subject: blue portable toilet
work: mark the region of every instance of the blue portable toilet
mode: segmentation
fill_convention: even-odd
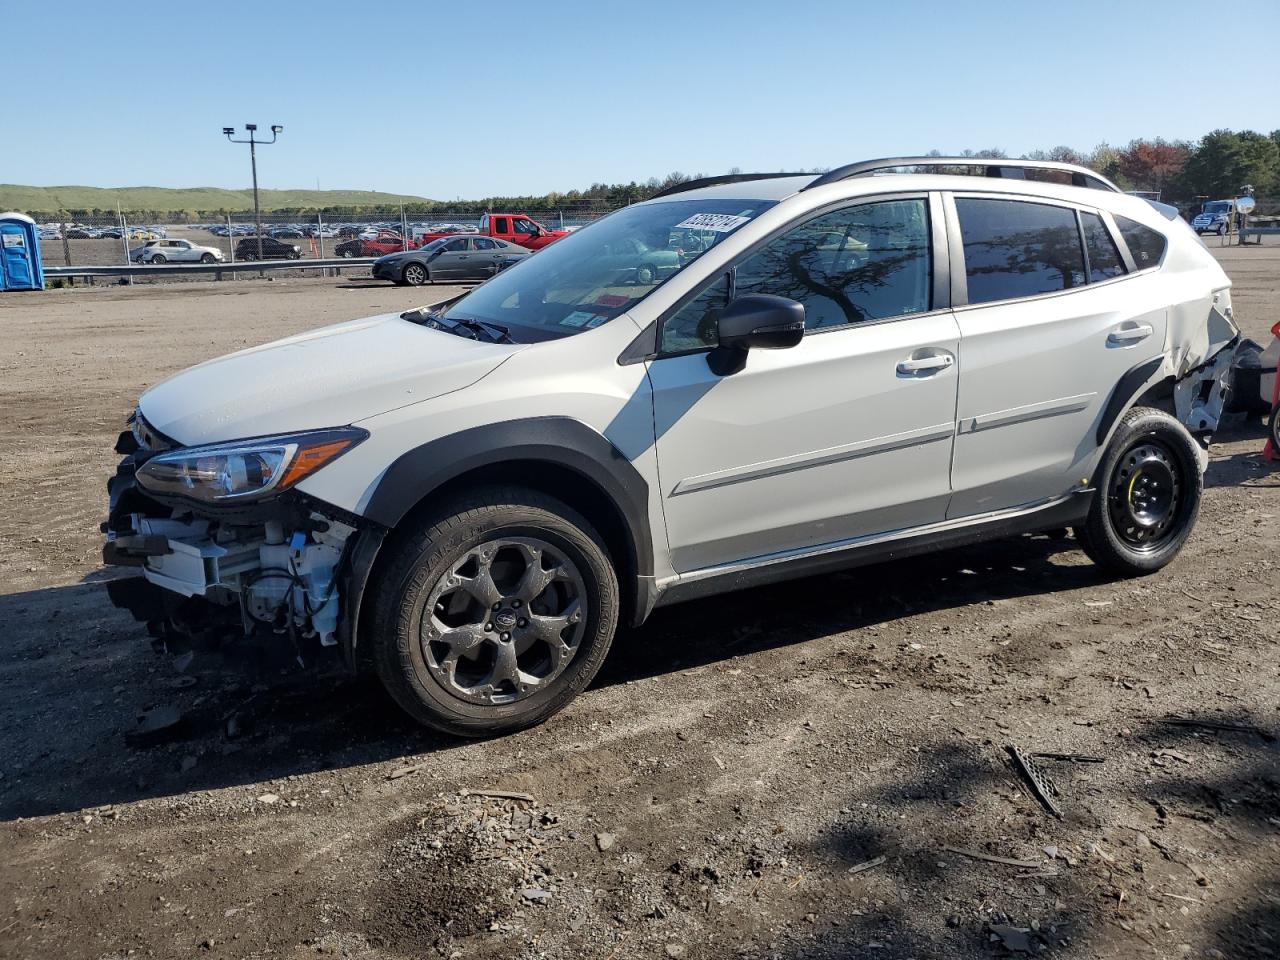
[[[39,235],[35,222],[29,217],[20,213],[13,212],[0,214],[0,291],[44,289],[44,277],[39,246]]]

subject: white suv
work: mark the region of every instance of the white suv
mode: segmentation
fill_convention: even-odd
[[[352,669],[373,668],[399,703],[422,722],[457,734],[489,734],[537,723],[565,706],[597,673],[620,623],[641,624],[656,606],[781,579],[995,537],[1072,527],[1090,557],[1121,576],[1153,572],[1173,559],[1196,522],[1206,457],[1199,439],[1216,427],[1235,341],[1227,277],[1186,224],[1079,167],[1027,162],[965,160],[901,158],[853,165],[822,175],[741,175],[690,182],[585,227],[451,302],[332,326],[199,365],[146,391],[117,449],[126,456],[111,484],[106,562],[138,565],[142,577],[114,581],[111,596],[176,646],[185,635],[227,631],[304,659],[335,646]],[[674,269],[645,272],[622,260],[666,250]]]
[[[183,263],[190,262],[215,263],[223,260],[223,253],[216,247],[198,245],[184,239],[158,239],[149,241],[132,253],[132,258],[139,263],[163,264],[167,262]]]

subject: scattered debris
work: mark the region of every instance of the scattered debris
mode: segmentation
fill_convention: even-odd
[[[460,792],[463,797],[470,796],[512,800],[528,803],[536,803],[536,798],[526,793],[509,791],[482,789],[478,790],[464,790]]]
[[[850,874],[856,874],[878,867],[886,862],[886,857],[882,855],[850,867],[847,872]]]
[[[271,805],[277,803],[280,799],[279,795],[272,793],[264,793],[256,798],[257,802],[267,805]]]
[[[1041,863],[1037,861],[1031,861],[1000,857],[950,846],[942,846],[944,851],[964,856],[976,860],[1016,867],[1030,870],[1041,867]]]
[[[601,852],[606,852],[612,848],[616,842],[616,836],[612,833],[605,832],[595,833],[595,842],[597,849]]]
[[[1035,796],[1050,814],[1059,819],[1063,819],[1063,813],[1053,798],[1059,791],[1049,778],[1035,766],[1031,758],[1022,753],[1015,745],[1010,744],[1006,748],[1019,771],[1030,786]]]
[[[1185,764],[1192,764],[1191,758],[1177,750],[1171,749],[1163,749],[1156,751],[1152,751],[1151,757],[1158,759],[1167,757]]]
[[[126,744],[136,747],[148,747],[178,739],[185,733],[184,717],[178,707],[170,704],[150,709],[138,715],[137,724],[134,729],[125,735]]]
[[[1198,596],[1184,589],[1180,591],[1189,598],[1198,602],[1203,603],[1208,602],[1203,598]]]
[[[524,888],[519,893],[520,897],[531,902],[545,902],[550,900],[553,895],[550,891],[538,888]]]
[[[387,776],[387,780],[396,780],[417,772],[421,767],[417,765],[410,765],[393,769]]]
[[[986,925],[992,942],[997,942],[1011,952],[1035,955],[1043,951],[1048,941],[1036,929],[1017,927],[1007,924],[996,923]]]
[[[1041,759],[1077,763],[1104,763],[1106,758],[1094,756],[1079,754],[1044,752],[1037,752],[1030,755],[1033,759]]]
[[[1164,718],[1159,722],[1166,725],[1199,728],[1222,731],[1249,733],[1257,735],[1268,742],[1273,742],[1277,739],[1276,735],[1255,725],[1243,724],[1205,719],[1189,718],[1172,716]]]

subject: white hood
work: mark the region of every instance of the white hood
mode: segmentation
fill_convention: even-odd
[[[390,410],[464,388],[482,378],[521,348],[517,345],[483,343],[425,327],[388,314],[326,327],[219,358],[190,368],[154,386],[143,394],[139,406],[152,427],[179,443],[190,446],[258,436],[346,425]]]

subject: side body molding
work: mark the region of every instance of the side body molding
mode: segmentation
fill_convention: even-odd
[[[434,490],[453,479],[475,469],[519,461],[536,461],[568,469],[582,476],[606,495],[620,514],[638,585],[637,608],[647,614],[646,587],[653,579],[653,548],[648,510],[649,486],[633,464],[604,436],[578,420],[565,417],[538,417],[495,423],[467,429],[424,444],[399,456],[381,477],[364,511],[366,517],[386,527],[395,527],[412,508]],[[574,497],[567,491],[563,498],[572,506]]]

